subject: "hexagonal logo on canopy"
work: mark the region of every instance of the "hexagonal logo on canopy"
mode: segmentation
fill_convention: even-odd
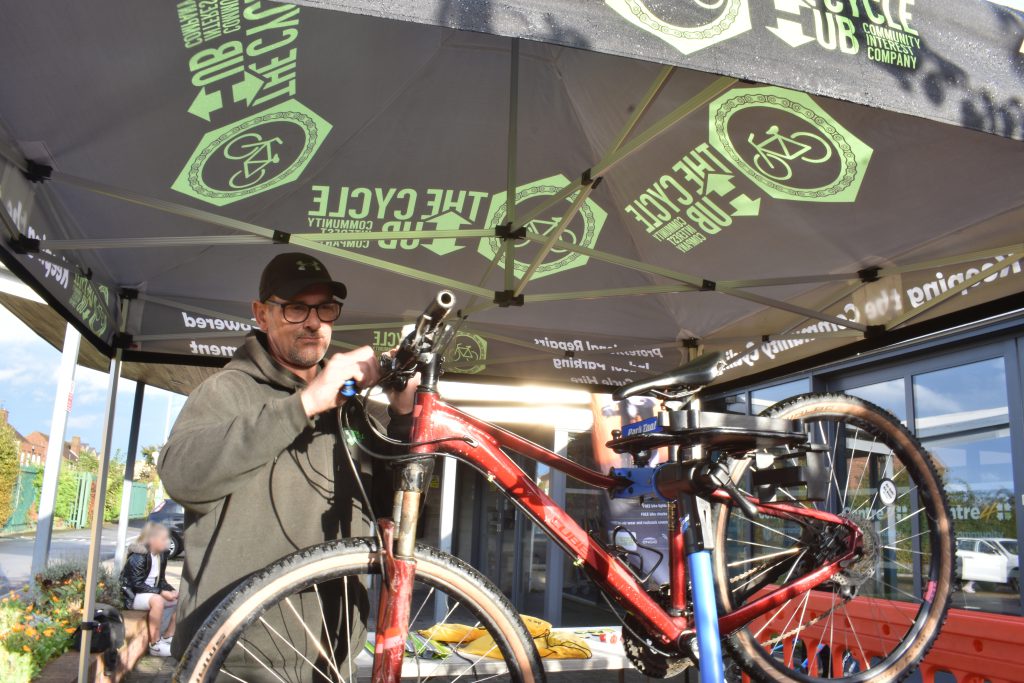
[[[709,108],[709,142],[741,172],[771,196],[779,199],[820,202],[854,202],[874,151],[843,126],[806,94],[776,87],[735,88],[713,101]]]
[[[559,241],[592,249],[596,243],[608,213],[588,197],[582,204],[578,212],[561,233]],[[517,216],[522,216],[571,183],[562,173],[518,186],[515,199]],[[585,265],[590,260],[588,256],[556,243],[531,277],[535,279]],[[526,224],[527,232],[543,237],[548,236],[554,231],[575,197],[575,192],[562,202],[548,208]],[[514,271],[517,277],[523,277],[532,260],[539,252],[541,245],[528,239],[516,240]],[[493,194],[488,214],[488,227],[507,224],[507,191]],[[501,239],[494,237],[479,240],[478,252],[488,259],[493,259],[501,247]]]
[[[666,42],[682,54],[687,55],[741,34],[751,29],[748,0],[692,0],[688,2],[652,3],[641,0],[605,0],[606,5],[632,24]],[[649,6],[656,4],[656,9]]]
[[[290,100],[205,134],[171,187],[179,192],[217,206],[223,206],[291,182],[300,176],[332,128],[331,124],[296,100]]]

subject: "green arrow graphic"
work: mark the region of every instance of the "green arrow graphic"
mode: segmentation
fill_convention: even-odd
[[[733,189],[734,186],[731,180],[732,176],[730,174],[716,173],[709,173],[706,180],[705,194],[715,193],[722,197],[728,192]]]
[[[244,101],[250,106],[263,85],[263,80],[249,71],[245,70],[241,81],[237,82],[232,85],[232,94],[234,103]]]
[[[751,200],[746,194],[741,194],[730,201],[730,203],[733,208],[732,216],[758,216],[761,202],[760,198]]]
[[[449,211],[429,219],[426,222],[435,224],[437,230],[459,230],[462,226],[471,223],[458,214],[452,211]],[[463,246],[456,245],[456,238],[433,238],[428,244],[425,240],[422,246],[427,249],[440,256],[446,255],[462,249]]]
[[[210,122],[210,113],[219,109],[222,107],[222,97],[220,92],[216,90],[208,93],[203,86],[189,107],[187,111],[196,116]]]
[[[814,40],[813,37],[806,36],[803,32],[802,25],[798,22],[786,19],[779,18],[775,27],[768,26],[767,29],[778,37],[792,47],[798,47]]]

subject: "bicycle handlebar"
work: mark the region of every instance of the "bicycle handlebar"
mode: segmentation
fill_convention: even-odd
[[[382,370],[386,373],[391,373],[407,371],[411,369],[428,338],[436,332],[453,308],[456,300],[454,294],[449,290],[441,290],[429,303],[422,314],[418,317],[412,332],[404,338],[394,356],[381,356]]]

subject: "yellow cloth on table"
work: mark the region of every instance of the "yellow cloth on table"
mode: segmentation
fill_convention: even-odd
[[[526,615],[520,615],[535,643],[542,658],[560,659],[573,658],[588,658],[592,656],[591,650],[582,637],[569,633],[556,633],[552,631],[550,623],[541,619]],[[418,632],[422,637],[456,646],[462,654],[481,656],[497,659],[503,658],[492,636],[487,633],[485,629],[458,624],[439,624]]]
[[[584,659],[592,657],[592,650],[583,638],[575,634],[567,632],[552,632],[546,636],[535,638],[534,641],[541,657],[548,659],[565,659],[580,658]]]
[[[471,627],[466,625],[451,623],[438,624],[422,630],[418,631],[418,634],[428,639],[450,644],[461,643],[468,643],[486,634],[486,629],[477,627]]]

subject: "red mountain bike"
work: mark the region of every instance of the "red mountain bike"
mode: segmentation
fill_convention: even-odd
[[[899,681],[913,670],[939,633],[953,586],[953,527],[933,458],[894,417],[869,403],[845,395],[807,395],[784,401],[757,417],[710,413],[691,407],[699,389],[723,371],[722,359],[711,354],[664,375],[617,390],[615,399],[648,394],[664,401],[659,417],[625,426],[608,444],[615,450],[633,455],[635,467],[596,472],[444,403],[437,392],[442,350],[453,334],[443,320],[455,302],[451,292],[440,292],[393,357],[384,358],[386,382],[399,383],[420,372],[412,442],[402,455],[390,455],[396,471],[392,519],[380,520],[376,537],[351,539],[301,550],[256,574],[230,594],[198,632],[177,671],[178,681],[242,680],[354,682],[361,673],[379,683],[393,683],[403,676],[483,679],[499,673],[515,681],[544,681],[544,668],[530,633],[506,597],[484,576],[460,560],[414,540],[436,455],[452,456],[473,466],[551,537],[599,587],[622,626],[625,652],[640,672],[666,678],[698,663],[702,682],[723,680],[721,644],[738,667],[758,681]],[[669,583],[651,586],[627,560],[613,538],[583,530],[504,451],[508,450],[549,466],[614,497],[657,497],[668,501]],[[442,642],[428,626],[463,624],[461,642]],[[673,455],[664,464],[649,466],[651,450],[669,446]],[[357,396],[346,403],[341,422],[365,406]],[[485,648],[466,647],[486,633]]]

